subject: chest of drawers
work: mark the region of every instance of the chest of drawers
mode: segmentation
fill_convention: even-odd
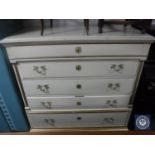
[[[96,130],[109,129],[127,129],[128,120],[132,109],[132,103],[144,62],[146,60],[151,42],[153,42],[154,38],[146,34],[141,34],[140,32],[131,30],[133,31],[125,32],[98,35],[100,34],[86,36],[82,34],[79,36],[77,31],[71,35],[64,34],[61,36],[55,34],[41,37],[37,31],[27,32],[9,37],[0,42],[6,47],[6,49],[9,59],[12,64],[19,86],[21,95],[22,95],[27,116],[32,130],[37,129],[41,129],[44,131],[47,129],[55,130],[64,129]]]

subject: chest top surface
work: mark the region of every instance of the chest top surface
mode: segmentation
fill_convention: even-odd
[[[96,27],[90,27],[90,31],[88,36],[86,34],[83,27],[65,27],[53,28],[45,29],[44,36],[40,36],[40,29],[30,30],[25,30],[21,32],[5,38],[2,40],[0,42],[2,44],[5,46],[15,46],[32,45],[57,44],[64,44],[93,43],[113,43],[152,43],[155,39],[155,38],[147,34],[142,34],[140,31],[133,28],[129,26],[123,32],[123,26],[114,26],[110,27],[104,27],[103,29],[103,33],[99,34]]]

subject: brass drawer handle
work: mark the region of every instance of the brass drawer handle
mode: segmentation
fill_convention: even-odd
[[[112,124],[110,125],[114,124],[114,118],[110,117],[106,117],[108,118],[104,118],[103,122],[105,123]]]
[[[106,103],[107,106],[112,107],[117,107],[117,100],[107,100]]]
[[[45,67],[47,66],[43,66],[37,67],[39,66],[33,66],[33,70],[42,75],[46,75],[47,68]]]
[[[48,124],[52,126],[55,126],[55,120],[53,119],[44,119],[44,121]]]
[[[81,106],[83,104],[79,101],[77,102],[76,103],[77,106]]]
[[[77,119],[78,120],[82,120],[82,117],[78,116]]]
[[[79,71],[82,69],[81,65],[76,65],[76,70]]]
[[[41,104],[42,104],[44,108],[48,109],[52,109],[52,102],[41,102]]]
[[[109,88],[113,90],[118,90],[120,87],[120,83],[110,83],[106,86]]]
[[[82,85],[81,84],[77,84],[76,87],[77,89],[81,89],[82,87]]]
[[[49,85],[45,84],[46,85],[37,85],[37,89],[38,89],[42,92],[46,93],[47,95],[49,92],[49,87],[50,89]]]
[[[77,54],[81,53],[82,52],[82,48],[80,47],[76,47],[75,50]]]
[[[123,64],[115,65],[117,64],[112,64],[110,68],[115,71],[118,72],[122,71],[124,69],[124,65]]]

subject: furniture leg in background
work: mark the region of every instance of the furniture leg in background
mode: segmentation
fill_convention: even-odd
[[[84,19],[84,25],[86,32],[87,36],[89,33],[89,19]]]

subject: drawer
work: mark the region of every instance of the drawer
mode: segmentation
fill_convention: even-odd
[[[58,110],[77,109],[93,109],[112,108],[127,108],[129,102],[130,96],[122,95],[118,95],[120,96],[94,96],[76,97],[61,97],[28,97],[28,103],[32,111],[33,110]]]
[[[33,114],[28,113],[28,116],[30,123],[31,128],[74,128],[91,127],[112,127],[116,126],[117,127],[122,126],[126,126],[126,122],[128,121],[129,113],[130,112],[109,112],[107,113],[84,113],[66,114]]]
[[[10,60],[11,59],[16,59],[35,58],[40,58],[59,57],[68,57],[95,56],[144,56],[146,57],[149,50],[150,44],[70,44],[66,45],[42,45],[34,46],[36,45],[30,46],[21,46],[7,47],[7,52]]]
[[[139,62],[137,61],[108,61],[104,60],[104,61],[99,60],[97,61],[62,61],[42,62],[31,62],[20,63],[18,64],[18,68],[20,75],[21,78],[30,78],[49,77],[67,77],[94,76],[117,76],[128,75],[132,76],[136,75],[139,64]]]
[[[134,84],[135,79],[83,79],[79,78],[81,79],[58,79],[38,80],[23,80],[23,84],[25,92],[27,96],[46,95],[62,95],[81,96],[85,96],[90,95],[95,96],[102,96],[108,94],[118,94],[122,95],[131,94]]]

